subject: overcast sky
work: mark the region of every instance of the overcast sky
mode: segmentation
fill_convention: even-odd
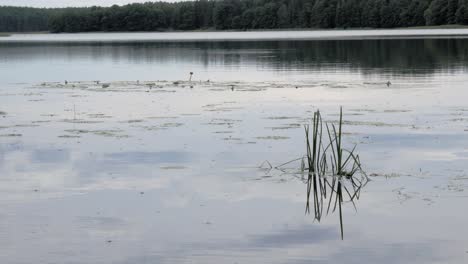
[[[110,6],[114,4],[118,4],[119,5],[138,2],[149,2],[149,0],[0,0],[0,5],[19,6],[45,7],[54,7],[77,6],[91,6],[95,5],[104,6]],[[181,0],[163,0],[169,2],[176,2]]]

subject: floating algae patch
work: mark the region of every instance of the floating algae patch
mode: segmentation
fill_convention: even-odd
[[[57,137],[61,138],[81,138],[81,136],[75,135],[61,135]]]
[[[229,136],[230,137],[223,138],[223,140],[228,141],[240,141],[243,139],[241,138],[237,138]]]
[[[62,119],[61,122],[71,123],[80,124],[90,124],[103,123],[103,121],[90,120],[78,119]]]
[[[206,109],[203,111],[214,112],[230,112],[236,110],[242,109],[243,108],[229,107],[218,107],[220,108]]]
[[[381,122],[375,121],[343,121],[343,124],[347,125],[358,126],[366,126],[385,127],[409,127],[409,125],[402,124],[388,123]],[[337,123],[340,121],[336,120],[332,120],[331,123]]]
[[[212,119],[210,122],[206,123],[201,123],[204,125],[209,125],[222,126],[224,125],[231,126],[236,123],[242,122],[242,120],[230,119]]]
[[[168,130],[166,129],[180,127],[184,125],[183,123],[164,123],[160,125],[146,126],[138,126],[136,125],[132,127],[136,127],[141,128],[148,131]]]
[[[451,119],[448,121],[455,122],[461,122],[468,121],[468,118],[461,117],[463,118],[457,118]]]
[[[297,124],[296,123],[292,124],[287,124],[284,126],[270,127],[266,127],[266,128],[274,130],[281,130],[294,129],[301,128],[301,124]]]
[[[263,140],[285,140],[290,138],[291,137],[283,136],[259,136],[261,137],[256,137],[256,139]]]
[[[152,90],[152,93],[174,93],[177,91],[175,90],[168,90],[160,89],[158,90]]]
[[[362,116],[366,114],[362,113],[356,112],[358,113],[348,113],[344,116]],[[339,116],[339,114],[329,114],[329,116]]]
[[[256,87],[239,87],[234,89],[236,90],[234,91],[247,92],[255,92],[266,91],[267,89],[268,88]]]
[[[216,118],[211,120],[216,121],[227,122],[231,123],[238,122],[242,122],[242,120],[238,119],[221,118],[220,118]]]
[[[52,121],[50,120],[39,120],[35,121],[30,122],[34,124],[43,123],[49,123]]]
[[[221,104],[210,104],[203,106],[204,110],[204,111],[213,112],[231,112],[231,111],[243,109],[242,107],[225,106],[225,104],[223,103]]]
[[[385,113],[402,113],[411,112],[411,110],[403,109],[389,109],[382,111]]]
[[[93,118],[112,118],[112,116],[109,116],[105,114],[101,113],[94,113],[92,114],[87,114],[88,117]]]
[[[160,127],[161,126],[136,126],[134,127],[139,127],[143,129],[149,131],[153,131],[161,130],[165,129]]]
[[[357,112],[362,112],[373,113],[377,112],[377,110],[371,109],[351,109],[348,111]]]
[[[146,118],[150,119],[176,119],[180,117],[177,116],[153,116],[149,117]]]
[[[300,117],[292,116],[274,116],[270,117],[267,117],[263,119],[276,120],[284,120],[293,119],[297,119]]]
[[[388,179],[389,178],[396,178],[404,176],[409,176],[411,175],[406,175],[398,173],[370,173],[369,176],[372,177],[380,177]]]
[[[18,124],[11,127],[15,127],[24,128],[31,127],[37,127],[40,125],[32,124]]]
[[[0,137],[22,137],[22,134],[0,134]]]
[[[233,131],[216,131],[212,133],[219,134],[231,134],[235,132]]]
[[[165,170],[183,170],[188,168],[184,166],[183,166],[161,166],[160,169]]]
[[[216,92],[225,91],[231,88],[212,88],[208,90],[211,91],[215,91]]]
[[[165,123],[161,125],[161,128],[170,128],[179,127],[185,125],[182,123]]]
[[[69,129],[64,131],[70,133],[77,135],[82,134],[91,134],[99,136],[111,137],[115,137],[120,138],[129,137],[128,135],[124,135],[118,134],[124,132],[121,130],[95,130],[77,129]]]
[[[140,123],[145,121],[141,119],[133,119],[131,120],[122,121],[119,123]]]

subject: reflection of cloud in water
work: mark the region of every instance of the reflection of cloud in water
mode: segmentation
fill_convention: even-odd
[[[103,160],[109,163],[116,164],[114,163],[145,164],[149,164],[172,163],[185,163],[189,161],[189,154],[185,152],[169,151],[163,152],[123,152],[108,154],[104,154]]]
[[[171,248],[158,255],[151,253],[130,257],[120,263],[175,263],[176,259],[178,263],[187,260],[204,263],[282,263],[286,264],[333,263],[380,263],[384,264],[399,263],[439,263],[445,259],[440,256],[440,252],[435,247],[438,241],[429,241],[418,243],[386,243],[381,241],[369,240],[364,241],[358,237],[349,243],[339,242],[334,239],[339,234],[331,228],[315,228],[308,225],[304,225],[294,229],[283,229],[276,232],[250,236],[246,240],[226,241],[215,241],[191,244],[180,247]],[[355,244],[357,239],[359,243]]]
[[[293,229],[285,229],[275,233],[260,235],[251,236],[246,244],[247,248],[284,248],[291,247],[299,245],[308,245],[320,243],[324,241],[330,240],[334,240],[339,234],[332,228],[319,228],[315,226],[302,226],[301,228]]]
[[[68,150],[54,149],[36,149],[38,150],[33,150],[31,153],[30,161],[33,163],[62,163],[67,162],[70,158],[70,151]]]
[[[433,241],[432,243],[415,243],[417,244],[401,243],[383,244],[379,241],[374,242],[382,246],[376,248],[374,243],[364,244],[360,242],[359,247],[353,246],[344,247],[340,246],[330,254],[324,254],[324,256],[320,258],[314,258],[313,263],[336,263],[343,262],[348,264],[375,263],[385,264],[398,263],[444,263],[443,258],[437,256],[437,251],[433,245],[438,244]],[[311,263],[311,259],[301,259],[294,261],[288,261],[284,263],[297,264],[307,264]]]
[[[6,199],[19,199],[36,198],[39,192],[42,198],[72,195],[80,191],[85,191],[111,189],[158,189],[170,184],[171,178],[167,175],[172,175],[170,171],[161,172],[160,165],[181,165],[190,162],[192,156],[190,153],[174,151],[150,152],[91,153],[73,152],[68,149],[58,149],[39,148],[35,146],[25,146],[1,145],[0,152],[0,165],[1,181],[0,189],[3,193],[2,197]],[[172,180],[178,178],[173,175]]]

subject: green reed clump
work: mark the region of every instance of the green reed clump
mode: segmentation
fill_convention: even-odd
[[[364,173],[361,166],[359,155],[355,154],[356,145],[351,151],[343,147],[343,112],[341,107],[340,109],[340,116],[337,127],[332,123],[325,123],[327,134],[323,133],[323,123],[320,111],[318,110],[315,112],[312,120],[312,128],[308,125],[305,126],[306,149],[306,154],[304,157],[307,162],[302,161],[301,168],[302,171],[308,170],[311,173],[317,173],[321,175],[325,175],[344,176],[350,178],[358,172]],[[324,144],[323,136],[328,136],[328,141],[325,146]]]
[[[350,151],[343,147],[343,111],[340,107],[340,116],[337,127],[332,123],[325,123],[328,139],[328,143],[324,146],[323,123],[319,109],[315,112],[312,121],[312,131],[309,125],[305,125],[306,145],[306,155],[302,160],[301,167],[301,171],[308,171],[307,188],[306,213],[310,213],[310,197],[313,196],[315,220],[320,221],[324,212],[329,213],[331,208],[333,213],[338,208],[340,221],[341,239],[344,237],[343,222],[342,205],[345,200],[352,203],[356,209],[354,200],[359,198],[360,192],[362,188],[367,182],[367,177],[362,169],[359,157],[355,152],[356,146]],[[307,160],[308,167],[305,166],[304,158]],[[355,177],[359,171],[362,177]]]

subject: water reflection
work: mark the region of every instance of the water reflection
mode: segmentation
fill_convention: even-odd
[[[0,43],[0,68],[7,71],[15,65],[26,66],[31,76],[22,75],[21,79],[34,77],[35,74],[42,74],[42,79],[36,81],[55,80],[48,72],[59,66],[69,68],[65,73],[73,80],[90,80],[99,73],[101,77],[112,80],[116,78],[129,80],[136,79],[179,79],[191,71],[195,72],[195,79],[211,77],[218,79],[229,79],[229,74],[240,72],[254,72],[258,75],[244,75],[244,78],[259,80],[275,78],[275,72],[286,72],[298,75],[312,73],[316,76],[326,75],[359,74],[363,76],[386,75],[400,75],[404,77],[428,77],[437,73],[454,74],[467,71],[468,53],[468,39],[370,39],[359,40],[287,41],[227,42],[179,42],[91,43]],[[114,74],[121,67],[126,67],[122,74]],[[111,75],[103,66],[113,66]],[[143,68],[149,65],[153,68]],[[187,68],[187,72],[180,71]]]
[[[319,223],[324,215],[325,214],[334,213],[338,207],[339,218],[340,222],[341,239],[344,239],[343,215],[342,210],[342,206],[347,203],[351,203],[357,211],[356,202],[359,199],[361,190],[367,185],[368,181],[367,177],[363,177],[359,179],[355,177],[348,177],[332,176],[328,178],[315,173],[309,174],[307,181],[306,213],[310,214],[310,201],[312,195],[313,203],[314,217]]]

